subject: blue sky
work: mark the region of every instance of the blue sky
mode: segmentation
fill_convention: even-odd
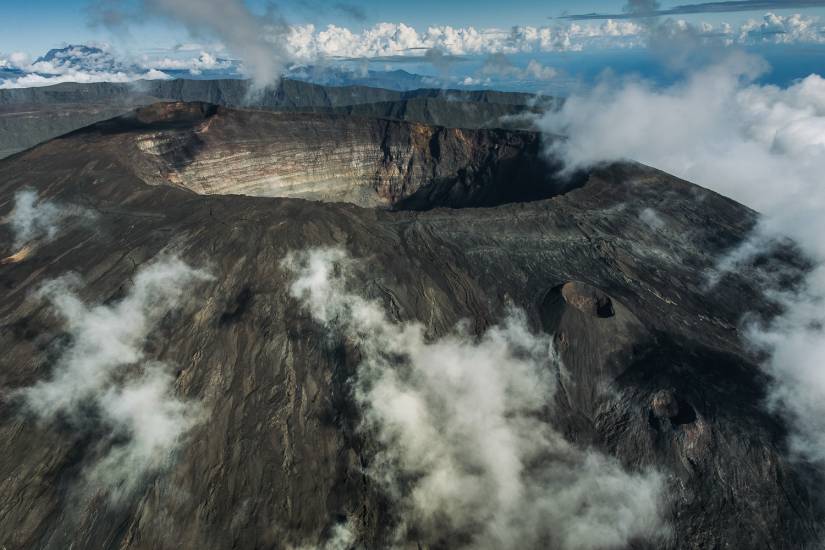
[[[452,87],[514,89],[562,95],[600,79],[604,71],[650,78],[666,84],[685,69],[671,66],[680,55],[646,48],[650,38],[667,32],[680,49],[713,59],[721,47],[745,48],[767,59],[773,68],[763,81],[785,85],[812,73],[825,74],[825,0],[724,0],[726,13],[705,13],[659,18],[655,34],[646,22],[622,16],[626,0],[547,1],[517,0],[419,0],[401,3],[372,0],[282,0],[279,5],[288,27],[272,26],[273,19],[264,16],[268,0],[95,0],[100,5],[119,7],[123,26],[94,25],[92,0],[0,0],[0,88],[50,85],[65,82],[127,81],[162,78],[249,78],[266,84],[283,75],[326,83],[408,87]],[[560,15],[613,14],[613,19],[570,20]],[[85,44],[104,49],[66,48],[44,60],[38,58],[50,49]],[[693,0],[661,0],[658,8],[667,10]],[[731,12],[729,8],[758,3],[760,10]],[[385,82],[386,75],[396,71],[398,81]],[[823,7],[801,9],[803,2]],[[650,6],[654,0],[631,0]],[[796,9],[777,9],[794,3]],[[397,71],[414,73],[410,79]]]
[[[480,28],[526,25],[540,26],[551,23],[550,17],[570,13],[615,13],[620,11],[624,2],[599,0],[563,0],[539,2],[534,0],[509,0],[503,3],[499,0],[422,0],[398,2],[371,0],[349,0],[345,3],[359,7],[366,16],[366,20],[358,20],[334,8],[336,0],[305,0],[301,2],[285,1],[279,3],[290,23],[312,23],[319,27],[333,23],[356,31],[379,22],[404,23],[420,29],[433,25],[472,26]],[[189,40],[188,34],[183,28],[157,22],[133,28],[132,35],[91,27],[87,0],[0,0],[0,19],[3,23],[0,35],[0,52],[25,51],[34,55],[65,43],[104,41],[126,49],[164,47]],[[724,20],[735,24],[749,18],[760,17],[762,12],[742,12],[684,17],[688,20],[716,23]],[[771,10],[780,13],[801,12],[812,15],[825,16],[825,8],[801,10]],[[250,7],[258,12],[263,9],[264,0],[249,0]],[[686,2],[662,1],[664,8]]]
[[[440,25],[489,27],[548,24],[548,17],[574,11],[586,12],[618,9],[622,3],[599,0],[537,2],[533,0],[510,0],[503,9],[501,1],[485,0],[418,0],[414,3],[371,0],[353,0],[346,3],[362,8],[368,19],[361,22],[332,8],[335,2],[324,2],[326,9],[317,9],[303,2],[280,2],[279,5],[290,23],[312,23],[319,26],[334,24],[355,29],[381,22],[401,22],[417,27]],[[74,43],[92,40],[114,42],[126,38],[90,25],[88,0],[0,0],[0,19],[5,22],[0,37],[0,51],[6,52],[20,50],[35,53],[66,43]],[[187,40],[186,30],[154,23],[141,28],[139,42],[153,46],[160,46]],[[247,2],[254,11],[263,11],[264,1],[252,0]]]

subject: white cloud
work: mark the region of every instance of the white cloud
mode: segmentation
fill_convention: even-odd
[[[0,81],[0,89],[46,86],[67,82],[87,83],[98,82],[129,82],[141,79],[166,79],[171,77],[158,70],[150,68],[141,68],[119,60],[109,48],[105,48],[75,45],[71,45],[63,48],[55,49],[32,62],[26,54],[12,54],[6,64],[22,73]]]
[[[111,387],[98,397],[97,404],[114,435],[128,437],[128,442],[114,444],[101,460],[86,471],[86,479],[94,486],[100,486],[113,491],[113,496],[127,495],[138,487],[144,475],[154,473],[168,466],[186,433],[203,419],[202,410],[198,404],[182,400],[175,395],[173,378],[167,365],[147,363],[141,376],[117,388]]]
[[[161,71],[151,69],[141,74],[116,72],[116,73],[75,71],[67,72],[58,76],[49,77],[33,73],[15,78],[0,81],[0,89],[8,89],[50,86],[66,82],[79,83],[111,82],[118,83],[133,82],[137,80],[163,80],[172,78]]]
[[[206,70],[228,70],[234,68],[235,64],[232,60],[220,58],[207,51],[201,51],[197,57],[178,58],[166,57],[159,59],[153,59],[148,56],[143,56],[142,63],[143,67],[150,70],[161,71],[171,70],[188,71],[193,75],[199,75]]]
[[[772,13],[766,13],[761,21],[749,20],[741,25],[739,32],[739,42],[746,43],[770,42],[775,43],[825,43],[825,36],[821,18],[799,14],[795,14],[784,16]]]
[[[552,408],[559,363],[550,336],[531,332],[522,313],[513,310],[503,323],[476,337],[463,325],[439,339],[428,338],[421,323],[391,321],[380,305],[347,290],[347,277],[353,262],[339,249],[317,249],[289,256],[282,265],[296,277],[290,289],[315,319],[334,333],[357,346],[361,359],[354,382],[355,397],[364,419],[360,429],[379,442],[382,448],[368,472],[395,502],[405,520],[396,533],[401,541],[411,528],[429,540],[458,535],[468,536],[468,548],[531,547],[542,545],[564,549],[614,548],[640,537],[655,537],[665,532],[660,515],[663,481],[655,472],[629,473],[614,459],[592,450],[583,451],[566,442],[542,417]]]
[[[639,215],[640,220],[656,232],[666,227],[666,223],[659,214],[658,212],[651,208],[644,208]]]
[[[588,49],[642,47],[647,44],[649,27],[630,20],[607,20],[600,23],[559,23],[547,26],[517,26],[510,29],[477,29],[473,27],[431,26],[422,31],[401,23],[380,23],[357,32],[333,24],[319,30],[313,25],[299,25],[290,27],[287,37],[288,50],[293,58],[305,62],[311,62],[320,58],[348,57],[376,57],[392,55],[423,56],[427,50],[436,49],[452,55],[476,55],[579,51]],[[824,27],[818,17],[799,15],[780,16],[768,13],[762,22],[748,21],[736,29],[728,23],[711,24],[703,22],[694,26],[683,20],[666,19],[657,26],[658,30],[672,37],[689,31],[699,39],[716,41],[723,44],[752,44],[767,40],[793,43],[825,41]]]
[[[463,86],[478,86],[484,83],[485,82],[475,78],[468,76],[460,80],[460,84]]]
[[[90,210],[74,205],[64,205],[50,200],[38,199],[37,193],[29,188],[14,193],[14,207],[8,219],[14,236],[13,247],[18,248],[28,245],[33,246],[38,243],[48,242],[55,238],[63,225],[72,219],[87,222],[93,221],[97,215]]]
[[[540,125],[547,131],[568,134],[569,140],[552,144],[552,151],[573,167],[620,159],[638,160],[727,195],[765,214],[755,239],[721,263],[728,270],[785,236],[794,238],[818,265],[799,292],[773,288],[770,293],[786,305],[785,313],[766,325],[748,325],[749,342],[771,353],[765,367],[775,378],[771,402],[792,420],[794,448],[809,459],[825,464],[825,378],[822,367],[825,356],[825,225],[825,137],[825,79],[815,74],[786,88],[754,85],[752,80],[766,67],[760,59],[733,52],[715,65],[693,72],[684,81],[660,90],[642,82],[629,81],[617,86],[601,86],[586,95],[570,98],[559,112],[546,115]]]
[[[64,321],[71,340],[58,359],[48,379],[19,391],[28,411],[45,421],[61,415],[79,429],[92,422],[101,424],[110,430],[110,436],[100,443],[102,458],[83,473],[92,490],[104,488],[115,498],[127,495],[143,481],[145,475],[157,472],[168,465],[183,437],[202,417],[199,406],[175,396],[174,382],[167,365],[146,360],[143,349],[146,339],[164,315],[183,304],[184,293],[192,284],[209,278],[205,272],[193,269],[177,258],[164,257],[141,268],[135,276],[133,286],[121,300],[105,305],[87,305],[77,293],[77,277],[66,277],[44,284],[37,296],[47,301]]]
[[[554,79],[558,73],[554,68],[545,66],[533,58],[528,62],[527,66],[522,68],[512,63],[506,55],[502,54],[493,54],[487,58],[480,71],[482,76],[502,78],[512,80],[548,81]]]
[[[0,68],[9,69],[19,69],[27,66],[30,62],[30,56],[24,52],[13,52],[6,58],[0,57]]]
[[[559,22],[545,26],[516,26],[508,29],[464,27],[438,25],[417,29],[404,23],[383,22],[360,30],[334,25],[318,28],[314,25],[287,25],[276,17],[259,17],[249,12],[240,0],[217,2],[218,6],[205,7],[197,0],[143,0],[143,7],[152,14],[173,19],[186,25],[194,36],[214,38],[217,42],[179,44],[161,55],[143,55],[138,65],[117,61],[110,47],[88,48],[69,46],[65,52],[50,59],[31,62],[27,55],[19,52],[0,59],[0,68],[21,69],[26,75],[0,80],[0,88],[48,85],[63,82],[126,82],[138,79],[170,78],[162,70],[187,70],[195,76],[207,70],[220,70],[249,76],[260,85],[274,82],[288,63],[314,64],[338,58],[374,58],[388,56],[406,56],[427,61],[427,51],[462,56],[503,55],[645,47],[652,38],[656,40],[655,48],[673,48],[675,42],[687,36],[692,40],[722,45],[772,43],[825,43],[825,29],[819,17],[796,14],[786,16],[769,13],[760,21],[749,20],[736,27],[726,22],[689,24],[686,20],[666,19],[652,27],[629,20],[608,20],[601,22]],[[523,73],[526,78],[549,80],[555,76],[551,67],[540,67],[537,61]],[[198,57],[182,57],[178,54],[198,51]]]
[[[558,73],[554,68],[542,65],[541,63],[535,60],[530,60],[525,70],[526,77],[537,81],[551,80],[556,77]]]
[[[347,28],[331,25],[319,31],[314,25],[291,26],[287,39],[289,51],[295,59],[308,62],[321,58],[349,57],[374,57],[396,55],[424,56],[426,51],[433,49],[454,55],[512,54],[522,52],[539,52],[580,50],[589,45],[598,46],[600,41],[616,43],[620,40],[638,38],[642,30],[636,23],[608,21],[598,25],[587,25],[573,24],[548,27],[514,27],[510,30],[490,29],[479,30],[473,27],[432,26],[421,32],[403,23],[380,23],[357,33]]]
[[[286,546],[290,550],[348,550],[352,549],[357,541],[356,525],[351,517],[345,522],[334,525],[328,538],[320,544],[303,544],[297,547]]]

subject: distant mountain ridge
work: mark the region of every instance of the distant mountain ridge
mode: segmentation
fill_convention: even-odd
[[[233,79],[209,80],[190,80],[178,79],[123,83],[59,84],[54,86],[0,90],[0,159],[39,143],[85,126],[123,114],[137,107],[160,101],[198,101],[227,107],[285,111],[332,112],[412,121],[451,127],[476,128],[522,128],[527,123],[514,120],[513,116],[550,108],[557,103],[553,98],[542,98],[531,94],[482,90],[478,91],[429,89],[400,91],[362,86],[331,87],[288,79],[281,80],[278,86],[259,91],[253,90],[249,81]]]
[[[525,106],[551,101],[548,97],[542,99],[533,94],[517,92],[503,92],[492,90],[468,90],[424,88],[408,91],[401,91],[357,85],[343,86],[326,86],[293,79],[282,79],[277,86],[267,88],[260,92],[254,91],[249,80],[230,79],[200,80],[175,79],[140,81],[129,83],[64,83],[51,86],[0,90],[0,105],[46,103],[85,103],[105,100],[114,101],[125,98],[148,97],[178,101],[207,101],[226,106],[249,107],[334,107],[381,101],[396,101],[424,97],[483,103],[495,103]]]
[[[50,50],[45,54],[36,59],[34,63],[43,62],[54,62],[80,64],[84,63],[88,58],[106,58],[111,59],[114,63],[114,57],[100,48],[91,46],[81,45],[71,45],[61,48],[55,48]]]
[[[54,76],[73,71],[116,74],[121,73],[135,73],[140,74],[146,72],[144,68],[132,63],[127,63],[119,60],[110,52],[98,47],[79,44],[50,50],[36,59],[31,65],[31,70],[36,74],[43,76]]]

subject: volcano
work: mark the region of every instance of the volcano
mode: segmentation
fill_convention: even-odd
[[[4,548],[499,548],[483,536],[497,520],[467,486],[452,497],[474,506],[460,512],[424,498],[438,513],[426,517],[416,499],[425,471],[403,469],[409,454],[385,454],[395,443],[371,419],[381,402],[365,407],[363,366],[377,356],[394,366],[393,350],[375,349],[375,334],[398,335],[427,347],[460,339],[464,350],[479,348],[514,308],[522,313],[526,333],[548,338],[556,355],[542,380],[555,390],[539,406],[512,414],[559,437],[567,459],[540,454],[524,460],[518,475],[526,500],[531,488],[556,483],[533,473],[569,460],[574,478],[580,453],[591,453],[630,475],[656,471],[661,489],[645,519],[659,523],[655,536],[632,530],[620,539],[586,543],[562,536],[562,522],[526,541],[535,548],[802,548],[818,539],[817,476],[787,456],[787,427],[764,406],[768,377],[759,369],[759,357],[743,344],[738,324],[747,310],[770,318],[779,307],[755,283],[765,270],[785,273],[791,286],[808,267],[793,249],[783,249],[708,284],[719,259],[742,243],[760,219],[757,213],[713,192],[635,162],[614,163],[568,177],[544,153],[547,137],[527,130],[450,125],[331,110],[265,112],[199,101],[154,103],[53,139],[0,161],[1,302],[0,431],[4,445],[0,463],[0,545]],[[156,428],[149,415],[121,430],[110,411],[125,411],[133,393],[103,394],[153,369],[163,363],[174,403],[197,404],[198,418],[179,430],[174,451],[146,470],[120,451]],[[338,295],[355,296],[336,315],[316,316],[302,302],[287,257],[311,250],[342,250],[329,274],[349,265]],[[87,356],[100,365],[113,342],[140,353],[126,360],[115,353],[107,380],[49,416],[33,408],[30,389],[57,379]],[[170,255],[199,271],[173,292],[162,285],[148,292],[152,312],[118,333],[149,276],[146,270]],[[21,243],[18,229],[20,192],[35,193],[38,204],[69,212]],[[495,440],[496,426],[490,424],[455,468],[483,485],[493,467],[475,460]],[[114,456],[131,481],[110,483],[94,473]],[[391,492],[377,472],[387,467],[401,480]],[[359,311],[373,312],[380,324],[353,325]],[[79,315],[102,331],[104,341],[73,322]],[[436,439],[422,438],[408,452],[436,449]],[[583,498],[572,516],[585,517],[594,503]],[[43,290],[44,281],[62,281],[70,273],[73,283]],[[507,355],[521,366],[535,351]],[[549,510],[573,497],[559,492]],[[471,437],[458,430],[446,444]],[[65,393],[54,393],[52,404],[69,400]],[[471,368],[463,385],[476,388]],[[415,337],[397,327],[419,327]],[[413,369],[414,357],[397,361]]]

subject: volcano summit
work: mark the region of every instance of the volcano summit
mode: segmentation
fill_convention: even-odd
[[[71,132],[1,160],[0,341],[0,432],[4,441],[0,477],[0,498],[0,544],[5,548],[66,548],[722,548],[802,548],[817,540],[822,519],[816,472],[787,454],[787,425],[764,406],[769,380],[740,336],[740,320],[747,311],[771,319],[781,306],[759,286],[760,278],[781,276],[788,288],[798,284],[811,265],[790,245],[762,255],[735,271],[718,272],[720,260],[743,243],[760,220],[757,213],[718,194],[635,162],[611,163],[567,175],[545,150],[556,136],[473,124],[448,126],[396,118],[328,109],[255,110],[201,102],[157,102]]]

